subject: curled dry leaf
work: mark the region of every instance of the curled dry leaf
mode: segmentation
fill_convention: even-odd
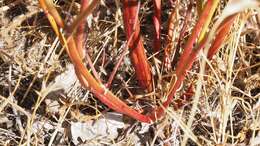
[[[100,143],[104,142],[108,142],[112,140],[110,139],[114,139],[117,138],[118,134],[118,129],[120,129],[124,127],[125,126],[122,118],[122,114],[114,113],[110,112],[108,113],[107,113],[102,117],[96,120],[90,120],[86,122],[83,123],[79,122],[72,122],[70,128],[71,136],[73,143],[77,145],[78,144],[81,142],[77,140],[79,139],[83,142],[87,142],[86,141],[90,142],[99,141]]]
[[[66,93],[68,93],[68,92],[74,83],[75,84],[77,81],[77,77],[75,73],[74,68],[72,64],[68,65],[64,72],[57,76],[54,81],[49,84],[46,88],[42,90],[41,94],[43,97],[49,94],[49,93],[57,91],[62,90]]]

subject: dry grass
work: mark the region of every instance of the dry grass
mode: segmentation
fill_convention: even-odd
[[[47,19],[36,1],[6,0],[0,2],[0,119],[0,145],[75,145],[71,131],[72,124],[79,122],[85,123],[90,121],[101,119],[110,109],[96,99],[93,94],[81,87],[66,53],[54,33]],[[82,144],[97,145],[136,145],[136,141],[145,145],[260,145],[260,60],[260,15],[257,10],[248,9],[238,16],[219,52],[209,61],[202,52],[190,71],[180,90],[176,95],[176,99],[184,93],[190,84],[194,84],[195,93],[191,101],[185,102],[184,106],[176,110],[174,102],[167,110],[167,115],[162,119],[152,124],[146,124],[138,122],[125,116],[121,119],[124,124],[117,137],[112,139],[107,136],[100,139],[96,138],[86,141],[81,141]],[[154,79],[153,83],[154,91],[150,93],[146,93],[139,87],[135,77],[135,73],[130,61],[128,52],[124,50],[126,43],[126,38],[123,27],[121,5],[119,0],[112,1],[108,0],[101,4],[88,19],[89,27],[87,31],[86,49],[92,61],[96,71],[96,75],[102,83],[107,83],[110,75],[123,53],[127,53],[118,69],[116,75],[111,84],[110,90],[132,107],[138,110],[147,112],[156,105],[160,105],[170,85],[174,75],[174,69],[166,72],[162,66],[160,52],[154,53],[152,47],[153,32],[151,0],[141,4],[140,15],[141,29],[144,39],[148,60],[152,68]],[[57,6],[58,10],[69,23],[73,16],[79,13],[80,6],[78,1],[58,1]],[[187,1],[182,1],[177,5],[173,5],[177,12],[173,40],[177,42],[184,21],[185,13],[188,3]],[[167,41],[167,21],[169,13],[172,9],[169,1],[162,1],[162,47]],[[183,38],[181,38],[180,51],[189,37],[198,17],[197,9],[194,7]],[[227,2],[226,0],[221,0],[221,4],[214,15],[213,20],[209,25],[213,28]],[[91,68],[86,60],[86,67]],[[177,47],[177,43],[173,42],[173,46]]]

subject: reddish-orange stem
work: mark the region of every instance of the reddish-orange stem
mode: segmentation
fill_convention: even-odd
[[[181,30],[178,40],[176,47],[175,52],[172,63],[173,65],[177,64],[177,59],[179,58],[180,54],[179,49],[180,51],[181,45],[181,43],[184,39],[186,31],[187,33],[187,28],[189,23],[191,19],[192,13],[192,7],[193,5],[192,0],[191,2],[188,6],[186,13],[185,19],[182,27]]]
[[[213,2],[212,0],[208,0],[205,5],[200,17],[193,30],[191,35],[186,44],[184,47],[185,48],[181,57],[180,58],[178,65],[178,67],[176,69],[177,78],[178,76],[182,76],[182,74],[186,74],[186,70],[184,69],[183,69],[185,65],[186,60],[189,59],[190,55],[190,54],[195,43],[197,38],[198,38],[199,34],[202,29],[204,23],[207,19],[208,17],[208,13],[213,5],[212,6]]]
[[[169,18],[168,27],[168,32],[167,43],[166,47],[164,51],[164,59],[163,57],[164,64],[163,64],[166,69],[166,70],[170,70],[172,68],[172,64],[175,64],[177,59],[178,56],[179,58],[179,50],[181,45],[181,41],[183,40],[184,35],[186,31],[187,25],[191,17],[192,5],[192,3],[190,3],[186,11],[186,14],[182,28],[180,32],[180,33],[176,47],[177,48],[174,48],[173,43],[173,36],[174,24],[176,23],[175,20],[176,15],[176,11],[173,11],[170,16]],[[172,60],[170,56],[172,55],[170,54],[174,54],[173,61],[170,60]]]
[[[211,46],[208,52],[208,56],[207,54],[208,59],[212,59],[213,55],[216,54],[216,53],[224,41],[227,35],[230,30],[231,27],[234,22],[237,15],[237,14],[230,16],[223,21],[218,29],[218,31],[214,41]]]
[[[164,50],[163,66],[165,67],[166,71],[171,69],[172,65],[171,67],[171,60],[170,55],[172,54],[173,46],[173,34],[174,26],[176,18],[176,11],[174,10],[173,9],[169,17],[168,22],[168,29],[167,44]]]
[[[211,9],[213,1],[209,0],[208,0],[199,19],[194,28],[191,35],[188,40],[185,46],[184,45],[184,50],[180,58],[179,62],[177,66],[176,71],[177,80],[173,86],[169,91],[169,94],[167,99],[163,104],[164,107],[161,107],[155,110],[150,116],[152,120],[159,118],[164,115],[164,108],[167,108],[172,101],[175,93],[180,87],[186,75],[187,69],[188,71],[191,67],[199,51],[202,47],[200,46],[196,48],[193,49],[193,46],[195,42],[198,37],[200,32],[202,29],[204,22],[207,20],[208,16],[208,11]]]
[[[101,82],[101,81],[97,72],[95,68],[94,67],[93,63],[88,53],[84,47],[84,41],[86,38],[86,34],[84,30],[85,30],[86,24],[86,19],[85,17],[84,21],[81,21],[77,29],[77,32],[75,38],[76,43],[78,52],[79,52],[79,54],[82,59],[86,58],[87,62],[91,69],[93,74],[98,81]],[[88,0],[81,0],[81,6],[80,13],[83,13],[88,7]]]
[[[141,87],[150,91],[152,90],[152,80],[149,63],[145,54],[145,47],[144,49],[142,38],[140,34],[140,23],[138,19],[138,10],[139,12],[138,4],[138,0],[123,0],[123,17],[125,30],[127,38],[128,42],[129,41],[130,57],[136,72],[136,76],[138,80]],[[133,37],[132,40],[129,40],[131,36],[133,33]]]
[[[153,22],[154,24],[155,30],[154,41],[153,45],[154,43],[154,51],[157,52],[159,51],[161,46],[161,42],[160,37],[161,33],[160,29],[161,25],[161,0],[153,0],[154,10]]]
[[[77,33],[75,34],[77,34],[75,38],[77,44],[77,48],[79,53],[81,56],[81,58],[84,58],[85,56],[85,50],[83,49],[84,45],[84,41],[85,35],[84,31],[86,23],[86,18],[84,21],[80,22],[80,23],[77,29]],[[88,0],[81,0],[81,6],[80,13],[81,13],[87,8],[88,4]]]

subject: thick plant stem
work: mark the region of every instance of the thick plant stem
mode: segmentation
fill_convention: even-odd
[[[75,39],[77,43],[77,48],[80,55],[82,59],[85,57],[85,50],[83,49],[84,47],[84,43],[85,37],[86,35],[84,31],[85,29],[86,22],[86,18],[85,17],[84,21],[82,21],[79,25],[77,29],[77,33],[76,34]],[[82,13],[88,6],[88,0],[81,0],[81,4],[80,13]]]
[[[101,83],[101,81],[97,72],[95,68],[94,67],[93,63],[88,53],[84,47],[84,40],[86,40],[86,37],[87,35],[84,30],[85,30],[86,24],[86,19],[87,18],[83,19],[84,20],[80,22],[78,27],[77,30],[75,38],[76,43],[78,52],[79,52],[79,54],[82,59],[86,58],[87,62],[90,67],[95,78]],[[82,13],[88,8],[88,4],[89,0],[81,0],[81,4],[80,13]]]
[[[47,16],[50,14],[54,19],[57,25],[62,27],[63,29],[65,26],[63,19],[62,19],[54,5],[52,0],[39,0],[39,2],[44,11]],[[48,21],[52,22],[51,20]]]
[[[213,55],[216,54],[216,53],[220,47],[223,43],[229,31],[237,16],[237,14],[230,16],[224,20],[218,29],[218,31],[214,41],[209,49],[208,54],[207,56],[209,60],[212,59]]]
[[[161,46],[161,38],[160,40],[161,32],[160,28],[161,26],[161,0],[153,0],[154,9],[154,13],[153,20],[155,31],[154,40],[153,44],[154,44],[153,48],[154,46],[154,52],[158,52],[160,50]]]
[[[153,112],[150,116],[152,120],[159,118],[164,115],[164,109],[167,108],[172,101],[174,96],[176,92],[181,86],[184,79],[185,79],[186,73],[191,67],[196,58],[198,53],[202,48],[201,46],[196,47],[198,48],[193,48],[193,46],[198,38],[201,31],[205,22],[208,18],[209,16],[208,12],[213,6],[213,1],[209,0],[206,3],[201,15],[193,30],[191,35],[188,40],[185,46],[184,45],[184,50],[181,56],[177,66],[176,69],[176,73],[177,79],[175,83],[170,89],[168,95],[167,99],[163,104],[164,108],[162,107],[160,107]]]
[[[180,51],[181,46],[181,42],[182,42],[185,36],[185,34],[187,31],[188,25],[191,20],[193,4],[192,0],[188,6],[184,22],[179,35],[178,41],[176,47],[175,54],[172,62],[174,62],[171,64],[177,64],[177,59],[179,58],[180,54],[179,49]]]
[[[193,47],[195,43],[198,38],[201,31],[203,27],[205,22],[207,21],[209,16],[210,16],[209,13],[208,13],[213,6],[213,2],[212,0],[208,0],[207,3],[206,3],[202,13],[192,32],[192,33],[184,47],[184,50],[180,58],[178,65],[176,69],[176,73],[177,77],[181,76],[186,73],[186,71],[188,70],[184,69],[186,65],[185,63],[188,59],[189,61],[190,54],[193,50]]]
[[[138,4],[138,0],[123,0],[123,16],[125,32],[129,43],[130,54],[131,60],[135,69],[137,79],[141,87],[150,91],[152,90],[152,79],[150,70],[150,66],[149,64],[146,56],[142,38],[140,34],[140,23],[138,19],[138,10],[139,12]],[[130,38],[133,33],[133,39],[129,41]]]
[[[207,31],[209,25],[211,21],[211,19],[218,5],[219,1],[220,0],[213,0],[213,2],[211,8],[210,10],[209,8],[208,15],[208,16],[206,20],[200,33],[199,39],[198,42],[199,43],[203,40]],[[202,4],[202,1],[201,2]]]

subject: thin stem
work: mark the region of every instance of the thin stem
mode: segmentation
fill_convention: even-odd
[[[88,7],[81,12],[76,18],[71,25],[67,26],[66,31],[67,29],[68,34],[72,34],[73,33],[75,29],[77,29],[80,24],[83,22],[81,21],[84,21],[87,16],[92,13],[92,12],[100,2],[102,0],[93,0],[88,6]]]
[[[86,22],[86,18],[84,18],[83,21],[81,21],[77,29],[77,33],[76,34],[75,39],[77,43],[77,47],[78,51],[81,56],[82,60],[85,56],[85,50],[83,49],[84,45],[84,40],[86,39],[86,35],[84,31],[85,30]],[[81,4],[80,13],[82,13],[87,9],[88,5],[88,0],[81,0]]]

